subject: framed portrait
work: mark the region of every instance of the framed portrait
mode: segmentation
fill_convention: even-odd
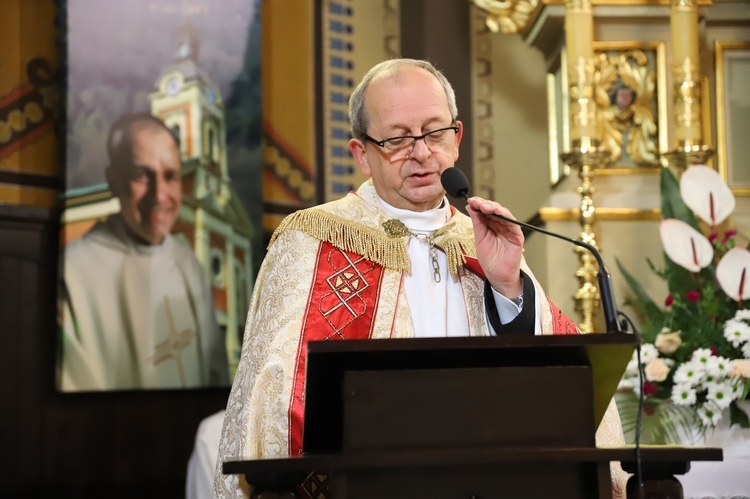
[[[569,104],[568,92],[566,52],[563,50],[551,67],[547,74],[548,133],[548,143],[550,172],[550,184],[554,187],[570,174],[570,166],[566,164],[560,159],[560,155],[570,151]]]
[[[64,46],[65,130],[65,182],[60,242],[61,252],[59,307],[58,389],[64,392],[229,387],[238,362],[243,329],[261,243],[261,43],[260,0],[130,0],[126,2],[102,2],[98,0],[65,0],[61,5],[61,33]]]
[[[750,196],[750,145],[747,140],[747,131],[750,127],[750,99],[747,95],[747,85],[750,80],[750,41],[716,41],[715,50],[716,61],[717,129],[717,156],[719,171],[729,186],[736,195]]]
[[[597,169],[597,174],[625,174],[658,173],[662,164],[661,155],[668,151],[667,134],[667,100],[665,54],[665,42],[642,42],[638,41],[624,42],[596,41],[594,45],[596,68],[598,75],[597,102],[599,115],[601,146],[610,152],[609,158],[604,166]]]
[[[626,42],[594,41],[596,78],[599,83],[596,97],[600,140],[602,147],[611,152],[606,164],[596,170],[597,175],[657,174],[662,163],[661,155],[668,150],[667,102],[665,48],[664,42]],[[569,166],[560,160],[560,154],[570,151],[569,112],[569,96],[565,55],[564,49],[559,58],[550,66],[547,76],[550,182],[554,186],[569,174]]]

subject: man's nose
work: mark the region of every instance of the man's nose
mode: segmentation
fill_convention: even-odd
[[[422,138],[414,141],[409,157],[419,161],[428,157],[431,153],[431,152],[427,145],[425,138]]]
[[[167,180],[160,175],[151,173],[153,174],[149,174],[149,187],[148,191],[149,197],[158,202],[165,199],[167,195]]]

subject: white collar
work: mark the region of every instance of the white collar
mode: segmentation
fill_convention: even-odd
[[[451,213],[449,203],[444,196],[442,203],[436,208],[419,212],[415,211],[397,208],[385,202],[382,198],[378,198],[383,211],[390,217],[399,219],[407,227],[412,230],[429,231],[436,230],[444,226],[449,219]]]

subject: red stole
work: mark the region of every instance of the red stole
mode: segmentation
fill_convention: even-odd
[[[330,242],[322,242],[319,247],[313,278],[297,350],[289,413],[289,454],[293,455],[302,454],[306,360],[306,347],[308,341],[329,340],[368,339],[371,335],[384,272],[381,266],[357,254],[336,248]],[[574,323],[549,300],[553,318],[553,334],[581,334]],[[485,275],[476,258],[466,257],[466,267],[484,277]]]
[[[289,455],[296,455],[302,453],[304,406],[304,395],[306,364],[306,347],[308,341],[329,340],[364,339],[370,338],[379,299],[383,273],[381,266],[354,253],[335,248],[331,243],[322,242],[319,247],[316,264],[296,356],[295,370],[289,412]]]

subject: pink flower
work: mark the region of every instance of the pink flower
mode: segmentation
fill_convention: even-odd
[[[691,290],[686,293],[686,297],[689,301],[694,302],[694,303],[699,301],[700,300],[700,296],[699,292],[694,290]]]
[[[724,235],[723,242],[724,243],[725,243],[734,237],[737,233],[737,231],[735,230],[727,230]]]
[[[714,357],[719,355],[718,349],[715,347],[710,347],[709,349]]]
[[[709,234],[708,237],[709,242],[713,244],[718,238],[718,233],[714,232],[713,232]]]
[[[673,295],[669,294],[666,298],[665,301],[665,305],[666,307],[670,307],[674,302],[674,298]]]

